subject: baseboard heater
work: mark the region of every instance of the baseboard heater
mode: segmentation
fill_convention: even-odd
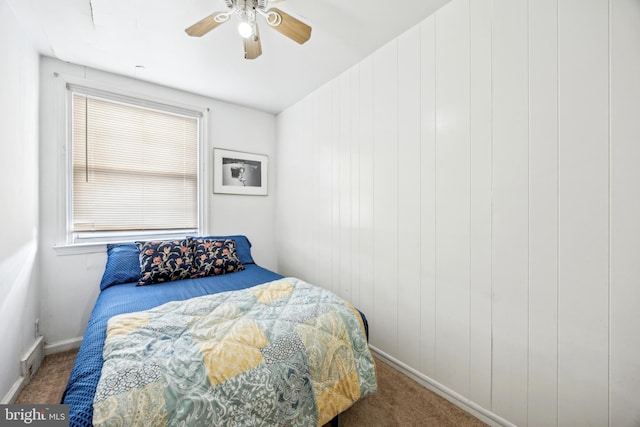
[[[44,358],[44,337],[40,336],[36,340],[32,346],[25,354],[23,358],[20,362],[20,371],[22,377],[28,382],[36,372],[42,362]]]

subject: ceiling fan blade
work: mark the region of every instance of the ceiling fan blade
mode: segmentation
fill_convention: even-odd
[[[245,59],[255,59],[259,57],[262,53],[261,43],[259,35],[257,26],[255,26],[255,34],[247,38],[243,38]]]
[[[194,24],[185,30],[188,35],[194,37],[201,37],[225,22],[229,19],[229,12],[215,12]]]
[[[300,44],[304,43],[310,39],[312,28],[308,25],[277,8],[272,8],[266,13],[267,17],[266,22],[280,33]]]

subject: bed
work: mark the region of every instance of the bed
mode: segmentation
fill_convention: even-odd
[[[187,239],[192,264],[189,277],[164,270],[165,278],[151,277],[145,271],[145,262],[158,261],[163,248],[154,247],[155,253],[144,246],[145,242],[109,245],[107,263],[100,286],[101,290],[89,320],[62,402],[70,405],[70,426],[150,424],[155,425],[320,425],[337,420],[337,416],[359,399],[376,391],[375,366],[368,349],[366,317],[347,302],[325,290],[295,278],[287,278],[256,264],[251,255],[249,240],[243,235]],[[225,263],[204,261],[208,269],[196,269],[197,259],[204,259],[202,243],[223,245]],[[340,341],[326,334],[328,330],[341,336]],[[165,261],[176,264],[168,252]]]

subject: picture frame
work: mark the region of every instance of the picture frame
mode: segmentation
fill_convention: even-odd
[[[258,195],[267,195],[268,160],[268,156],[218,148],[214,148],[213,153],[213,192],[219,194]]]

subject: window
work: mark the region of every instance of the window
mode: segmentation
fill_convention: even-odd
[[[128,240],[142,236],[165,237],[197,233],[200,228],[199,213],[199,158],[201,113],[75,86],[68,85],[70,105],[70,133],[68,223],[68,232],[70,243]]]

